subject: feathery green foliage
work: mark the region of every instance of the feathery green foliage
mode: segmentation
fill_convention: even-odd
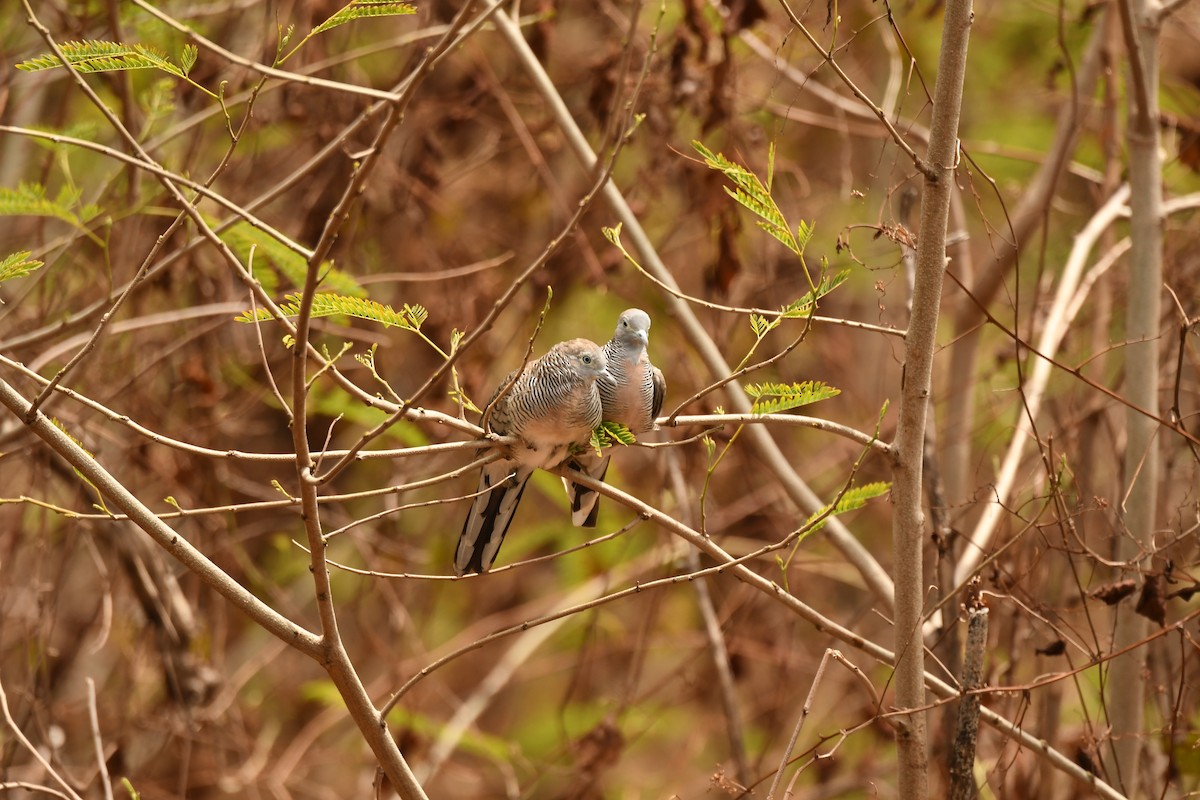
[[[350,22],[360,19],[402,15],[411,15],[416,13],[416,7],[406,2],[385,2],[381,0],[353,0],[325,21],[313,29],[309,36],[314,35]]]
[[[740,204],[756,215],[758,226],[782,243],[800,257],[814,232],[811,225],[801,220],[794,233],[771,193],[770,184],[774,161],[774,148],[772,144],[769,154],[768,183],[764,183],[753,171],[728,159],[720,153],[714,153],[699,141],[692,141],[693,147],[703,158],[708,167],[721,172],[734,184],[733,188],[726,186],[725,191]]]
[[[248,261],[252,246],[257,258],[262,257],[295,287],[304,286],[308,265],[306,258],[270,234],[255,227],[246,222],[239,222],[221,233],[221,237],[244,261]],[[329,260],[321,266],[321,286],[326,290],[335,294],[357,297],[366,297],[366,291],[351,275],[335,268]],[[275,284],[268,273],[256,270],[256,275],[270,293],[274,290]]]
[[[756,336],[760,339],[774,327],[778,324],[778,319],[774,320],[769,320],[763,316],[756,313],[751,313],[749,318],[752,329]]]
[[[810,315],[816,306],[816,302],[836,289],[848,279],[851,273],[851,269],[844,269],[836,273],[829,273],[823,264],[822,275],[815,288],[780,309],[780,317],[789,319],[804,318]]]
[[[44,262],[34,259],[30,259],[31,251],[18,251],[0,261],[0,282],[29,274],[42,266]]]
[[[181,70],[185,76],[189,74],[197,61],[198,55],[198,48],[194,45],[190,44],[186,44],[181,52],[180,59]]]
[[[62,42],[60,47],[67,62],[83,73],[91,73],[145,69],[159,69],[180,77],[185,77],[185,71],[168,60],[165,54],[151,46],[94,40]],[[51,53],[41,55],[17,64],[16,68],[21,71],[32,72],[61,67],[63,63],[56,54]]]
[[[590,439],[590,446],[599,454],[603,448],[610,447],[618,444],[623,445],[631,445],[636,443],[636,437],[624,424],[608,421],[604,421],[593,430]]]
[[[812,524],[812,527],[805,531],[804,538],[821,529],[829,517],[840,515],[864,507],[868,500],[884,495],[890,490],[891,484],[887,482],[874,482],[866,484],[848,488],[832,507],[828,505],[819,510],[809,517],[805,527]]]
[[[17,188],[0,188],[0,216],[39,216],[56,218],[82,229],[85,223],[102,213],[100,207],[93,204],[79,206],[81,191],[64,186],[54,199],[47,197],[45,188],[41,184],[21,182]]]
[[[757,415],[775,413],[810,404],[837,396],[841,390],[819,381],[809,380],[804,382],[791,384],[777,383],[747,384],[744,390],[753,398],[752,413]]]
[[[80,73],[95,73],[149,69],[158,70],[185,81],[211,97],[218,98],[217,94],[190,79],[189,74],[197,60],[198,50],[194,45],[186,44],[181,52],[179,65],[175,64],[159,49],[149,45],[131,44],[98,40],[63,42],[59,46],[67,63]],[[55,53],[45,53],[15,65],[19,71],[33,72],[62,67],[63,63]]]
[[[342,315],[373,321],[388,327],[398,327],[412,331],[419,331],[428,314],[424,306],[405,304],[399,312],[387,305],[365,298],[347,296],[330,293],[314,294],[311,314],[312,318]],[[240,322],[268,321],[274,318],[270,310],[261,308],[254,311],[247,310],[234,319]],[[281,309],[287,317],[298,316],[301,296],[298,292],[287,296],[286,302],[280,304]]]

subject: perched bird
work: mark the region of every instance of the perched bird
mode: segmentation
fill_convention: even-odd
[[[585,338],[560,342],[516,376],[510,372],[489,402],[491,408],[488,427],[493,433],[515,437],[518,441],[496,460],[482,467],[478,493],[465,521],[457,547],[454,565],[456,575],[488,571],[495,559],[529,478],[536,468],[553,469],[569,458],[571,445],[588,442],[592,431],[602,421],[602,404],[598,386],[614,381],[606,369],[606,357],[601,347]]]
[[[655,420],[661,410],[665,394],[665,380],[661,371],[650,363],[647,350],[651,319],[645,311],[634,308],[625,311],[620,315],[612,338],[603,348],[607,361],[607,368],[615,381],[599,384],[604,421],[621,423],[637,435],[655,428]],[[583,527],[595,527],[599,497],[596,492],[563,479],[572,508],[572,524]],[[570,465],[602,481],[609,465],[610,455],[600,457],[593,454],[575,456]]]

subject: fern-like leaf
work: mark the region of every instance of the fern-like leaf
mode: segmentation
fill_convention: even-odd
[[[410,305],[406,303],[403,309],[403,313],[413,330],[419,330],[421,326],[428,317],[428,312],[426,308],[418,304]]]
[[[776,413],[828,399],[839,394],[841,390],[819,381],[808,380],[801,383],[784,384],[778,383],[748,384],[744,390],[753,398],[752,413],[757,415],[762,414]]]
[[[22,183],[16,188],[0,188],[0,216],[39,216],[56,218],[78,227],[99,214],[101,209],[94,205],[86,205],[77,211],[72,207],[77,205],[80,192],[64,187],[55,199],[46,196],[45,188],[38,183]]]
[[[846,269],[836,273],[824,273],[817,284],[815,293],[811,290],[801,297],[780,308],[780,317],[790,319],[807,317],[811,312],[814,306],[814,296],[817,301],[832,292],[849,278],[850,270]]]
[[[314,29],[309,36],[314,35],[359,19],[401,15],[411,15],[416,13],[416,7],[406,2],[384,2],[380,0],[352,0],[352,1]]]
[[[419,330],[420,322],[427,318],[428,313],[422,306],[405,304],[399,312],[387,305],[365,298],[347,296],[328,293],[317,293],[313,298],[311,314],[312,318],[342,315],[373,321],[388,327],[397,327],[414,331]],[[237,316],[235,320],[241,322],[268,321],[274,318],[269,310],[260,308],[255,313],[248,310]],[[292,293],[280,307],[287,317],[298,317],[301,295]]]
[[[796,242],[802,252],[805,248],[811,239],[814,232],[813,226],[805,221],[801,220],[797,227],[796,238]]]
[[[197,61],[198,55],[198,48],[192,44],[186,44],[182,50],[180,58],[181,71],[185,76],[189,74]]]
[[[616,445],[631,445],[636,443],[636,437],[624,424],[608,421],[604,421],[592,431],[590,439],[590,446],[598,455],[604,448]]]
[[[753,171],[728,159],[720,153],[714,153],[698,141],[693,141],[693,147],[704,159],[708,167],[720,172],[733,183],[734,187],[724,187],[727,194],[759,218],[755,223],[797,255],[803,255],[804,248],[812,234],[812,227],[802,221],[794,235],[779,206],[772,197],[770,186],[774,169],[774,151],[772,147],[768,155],[768,179],[766,185]]]
[[[773,328],[779,325],[779,319],[768,319],[761,314],[750,314],[750,330],[754,331],[754,335],[760,338],[767,335]]]
[[[144,45],[132,45],[116,42],[87,40],[83,41],[61,43],[60,48],[67,62],[81,73],[93,73],[142,69],[158,69],[182,78],[186,72],[168,60],[165,54],[153,47]],[[43,54],[15,65],[17,69],[30,72],[56,68],[64,66],[56,54]]]
[[[822,528],[830,516],[837,516],[864,507],[868,500],[875,498],[887,493],[891,489],[891,484],[887,482],[874,482],[853,487],[846,490],[830,511],[828,505],[810,516],[805,524],[814,526],[806,532],[806,536]],[[824,515],[824,519],[817,520]]]
[[[44,262],[34,259],[30,259],[31,251],[18,251],[0,261],[0,282],[29,274],[42,266]]]
[[[775,238],[791,251],[795,252],[799,252],[797,242],[792,236],[788,228],[771,224],[761,219],[755,221],[757,226]]]
[[[270,234],[244,222],[239,222],[220,234],[222,239],[244,260],[248,260],[251,247],[255,250],[256,258],[263,258],[294,286],[303,286],[307,271],[307,259]],[[332,262],[324,262],[321,271],[321,285],[323,289],[336,294],[358,297],[366,297],[366,290],[350,275],[333,267]],[[264,287],[271,291],[274,283],[268,279],[264,281]]]

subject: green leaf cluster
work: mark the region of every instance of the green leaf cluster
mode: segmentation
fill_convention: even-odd
[[[30,259],[31,251],[18,251],[0,261],[0,282],[29,274],[43,265],[42,260]]]
[[[83,228],[86,223],[101,213],[100,207],[93,204],[79,205],[81,190],[64,186],[53,199],[47,196],[45,188],[41,184],[21,182],[16,188],[0,188],[0,216],[37,216],[57,218],[77,228]]]
[[[891,484],[887,482],[873,482],[859,486],[849,487],[832,506],[826,506],[809,517],[806,523],[806,527],[812,525],[806,532],[806,536],[821,529],[829,517],[843,514],[864,507],[867,501],[876,497],[884,495],[890,490]]]
[[[64,42],[59,46],[67,63],[82,73],[94,73],[143,69],[156,69],[186,79],[197,59],[197,48],[193,45],[185,45],[181,54],[179,66],[171,62],[163,52],[152,46],[95,40]],[[41,55],[15,65],[18,70],[33,72],[62,67],[63,63],[56,54]]]
[[[616,445],[631,445],[637,442],[636,437],[624,424],[608,421],[604,421],[591,432],[590,447],[599,454],[604,448]]]
[[[348,296],[331,293],[318,293],[313,296],[311,316],[315,318],[342,315],[372,321],[387,327],[396,327],[417,332],[428,316],[428,311],[419,304],[405,304],[399,312],[390,306],[365,298]],[[268,321],[274,318],[270,310],[261,308],[253,311],[248,310],[235,317],[236,321],[243,322]],[[288,318],[298,316],[301,298],[299,292],[287,296],[286,302],[280,304],[281,309]]]
[[[385,2],[381,0],[354,0],[338,11],[311,31],[310,36],[359,19],[401,15],[411,15],[416,13],[416,7],[406,2]]]
[[[766,184],[751,170],[728,159],[720,153],[714,153],[699,141],[692,141],[693,147],[702,157],[708,167],[722,173],[734,184],[733,188],[724,187],[727,194],[758,217],[756,224],[798,256],[802,256],[805,248],[813,234],[813,227],[802,220],[793,232],[782,211],[772,196],[770,184],[774,161],[774,149],[773,144],[769,153],[768,177]]]
[[[416,13],[416,7],[407,2],[391,2],[384,0],[352,0],[309,32],[284,55],[283,51],[291,42],[295,26],[289,26],[282,34],[276,60],[276,66],[284,63],[311,39],[321,33],[356,20],[401,15],[411,15]]]
[[[805,318],[811,314],[816,305],[817,301],[829,294],[845,282],[850,277],[851,269],[844,269],[836,273],[823,272],[814,289],[810,290],[801,297],[780,308],[780,317],[787,319]]]
[[[304,286],[309,260],[270,234],[243,221],[235,224],[219,235],[244,261],[249,262],[251,248],[257,257],[262,257],[295,287]],[[321,283],[323,288],[337,295],[365,297],[367,292],[351,275],[335,268],[332,262],[326,261],[321,266]],[[255,271],[257,276],[268,292],[274,292],[276,287],[271,273]]]
[[[750,384],[745,387],[745,391],[753,398],[752,413],[756,415],[775,413],[810,404],[837,396],[841,390],[819,381],[809,380],[799,383],[774,383]]]

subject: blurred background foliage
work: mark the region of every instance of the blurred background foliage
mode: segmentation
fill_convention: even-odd
[[[98,796],[83,678],[95,679],[108,767],[147,797],[369,797],[373,763],[324,673],[239,615],[125,524],[95,514],[96,495],[10,419],[0,424],[0,671],[15,719],[89,796]],[[898,244],[878,231],[899,221],[900,199],[921,177],[879,130],[816,99],[807,83],[847,92],[774,4],[740,0],[720,11],[698,0],[667,4],[650,53],[655,7],[641,8],[627,66],[628,3],[522,3],[523,30],[593,145],[601,144],[649,57],[635,111],[645,115],[616,159],[614,176],[685,293],[724,304],[777,308],[808,289],[795,260],[731,201],[691,148],[694,138],[765,175],[769,142],[777,147],[773,193],[791,220],[816,226],[807,261],[852,270],[849,282],[821,302],[820,314],[903,329],[907,293]],[[692,797],[738,793],[734,784],[768,781],[830,638],[729,577],[710,580],[744,721],[748,774],[738,776],[693,586],[658,589],[570,616],[523,658],[427,785],[431,797]],[[479,31],[424,79],[331,256],[378,303],[427,307],[423,333],[445,351],[455,330],[471,332],[518,273],[545,249],[591,184],[519,63],[495,32]],[[289,453],[290,435],[265,376],[286,383],[291,361],[277,325],[254,327],[232,321],[251,302],[244,287],[190,225],[167,241],[158,259],[173,259],[133,293],[99,346],[66,385],[164,436],[219,450]],[[8,212],[0,220],[0,254],[31,249],[46,267],[0,288],[0,353],[48,376],[77,350],[99,316],[79,314],[127,283],[177,210],[156,179],[102,154],[0,131],[0,190],[37,183],[78,213],[77,222]],[[643,522],[616,539],[516,570],[455,582],[332,571],[343,635],[372,697],[385,698],[431,660],[500,628],[546,613],[580,592],[614,590],[684,569],[669,534]],[[1098,9],[1093,4],[979,3],[970,48],[960,178],[977,269],[1007,235],[1006,216],[1044,153]],[[665,310],[659,289],[633,269],[599,232],[616,217],[599,200],[458,366],[465,392],[480,405],[522,355],[550,285],[554,297],[534,354],[567,337],[607,340],[620,310],[638,305],[654,317],[650,355],[668,376],[667,411],[713,380]],[[296,480],[290,464],[204,457],[157,444],[107,416],[59,396],[46,409],[155,510],[216,508],[278,499]],[[877,101],[891,91],[898,118],[926,125],[941,30],[937,2],[838,4],[836,27],[815,4],[804,19],[824,42],[837,35],[837,63]],[[1083,138],[1044,225],[992,310],[1028,336],[1077,230],[1121,172],[1121,65],[1114,62],[1082,121]],[[327,530],[402,504],[428,503],[357,526],[332,540],[331,559],[362,571],[446,575],[475,475],[399,495],[324,504]],[[213,190],[243,206],[289,176],[363,113],[368,99],[272,79]],[[316,625],[302,527],[296,509],[225,509],[169,523],[260,597],[303,624]],[[194,87],[153,70],[90,75],[86,80],[163,166],[204,181],[230,146],[219,105]],[[831,669],[817,697],[800,751],[837,751],[801,775],[798,797],[891,797],[892,733],[854,676]],[[900,384],[901,339],[820,323],[797,350],[753,380],[822,380],[843,391],[810,412],[869,432]],[[285,67],[356,85],[390,88],[407,75],[457,4],[430,0],[414,16],[355,22],[312,39]],[[127,150],[63,70],[21,73],[13,65],[47,51],[17,3],[3,0],[0,123],[49,130]],[[735,446],[712,475],[706,530],[735,555],[780,538],[803,520],[750,449]],[[405,754],[420,773],[450,719],[521,639],[484,643],[416,684],[391,715]],[[155,6],[235,54],[269,64],[281,25],[305,31],[340,7],[331,1],[163,3]],[[786,579],[797,595],[868,638],[891,641],[887,616],[836,552],[815,535],[787,565]],[[1171,193],[1194,192],[1200,66],[1192,18],[1182,17],[1164,49],[1163,102],[1170,112],[1165,178]],[[313,245],[372,134],[371,124],[347,137],[257,215],[304,245]],[[997,329],[983,329],[971,484],[982,501],[1019,406],[1013,344]],[[698,440],[680,448],[619,452],[609,482],[694,523],[709,456]],[[153,45],[176,59],[187,40],[134,3],[36,2],[37,13],[59,41],[96,39]],[[984,582],[1056,615],[1075,616],[1104,569],[1068,579],[1063,551],[1030,536]],[[401,397],[411,394],[441,362],[413,333],[337,317],[315,321],[317,344],[360,354],[376,343],[375,367]],[[579,545],[557,476],[535,475],[501,555],[501,565]],[[1065,665],[1035,651],[1054,635],[1035,614],[1003,603],[994,613],[989,679],[1014,685]],[[994,797],[1085,797],[1085,790],[1048,779],[1030,755],[985,731],[978,755]],[[772,430],[791,461],[824,499],[838,494],[860,449],[844,439],[790,426]],[[1067,364],[1098,357],[1089,374],[1116,382],[1120,363],[1102,352],[1120,337],[1121,274],[1112,271],[1067,340]],[[1048,421],[1069,482],[1087,435],[1111,443],[1117,431],[1080,422],[1105,401],[1060,375]],[[318,380],[307,425],[314,445],[347,446],[384,417]],[[464,453],[364,462],[346,471],[329,491],[345,494],[419,480],[466,464]],[[1087,672],[1057,698],[1056,747],[1086,760],[1097,703]],[[223,94],[237,124],[255,74],[201,47],[191,80]],[[1107,529],[1118,460],[1096,459],[1092,495],[1071,494],[1080,527],[1098,538]],[[1198,297],[1194,222],[1169,221],[1167,264],[1177,293]],[[696,308],[731,364],[754,342],[746,315]],[[847,520],[854,534],[885,564],[890,561],[890,512],[882,499]],[[398,447],[462,439],[441,426],[402,421],[375,446]],[[1041,696],[995,698],[997,711],[1033,722]],[[1180,785],[1196,787],[1200,763],[1182,746],[1172,762]],[[597,533],[632,523],[632,511],[604,500]],[[30,768],[5,734],[0,779]],[[776,352],[801,331],[795,320],[768,335],[762,355]],[[798,72],[797,84],[745,43],[748,34]],[[339,365],[370,392],[381,387],[347,354]],[[850,652],[882,693],[890,671]],[[888,464],[870,457],[857,480],[889,480]],[[424,403],[456,414],[447,382]],[[1013,530],[1042,490],[1033,485],[1014,507]],[[277,298],[296,290],[287,274],[271,275]],[[701,414],[723,403],[716,393],[684,410]],[[979,509],[967,501],[951,511],[964,525]],[[685,476],[685,496],[672,489],[671,463]],[[1196,475],[1181,452],[1174,479]],[[682,428],[653,435],[663,441],[699,432]],[[755,568],[778,579],[779,568],[767,558]],[[947,307],[965,299],[948,283]]]

